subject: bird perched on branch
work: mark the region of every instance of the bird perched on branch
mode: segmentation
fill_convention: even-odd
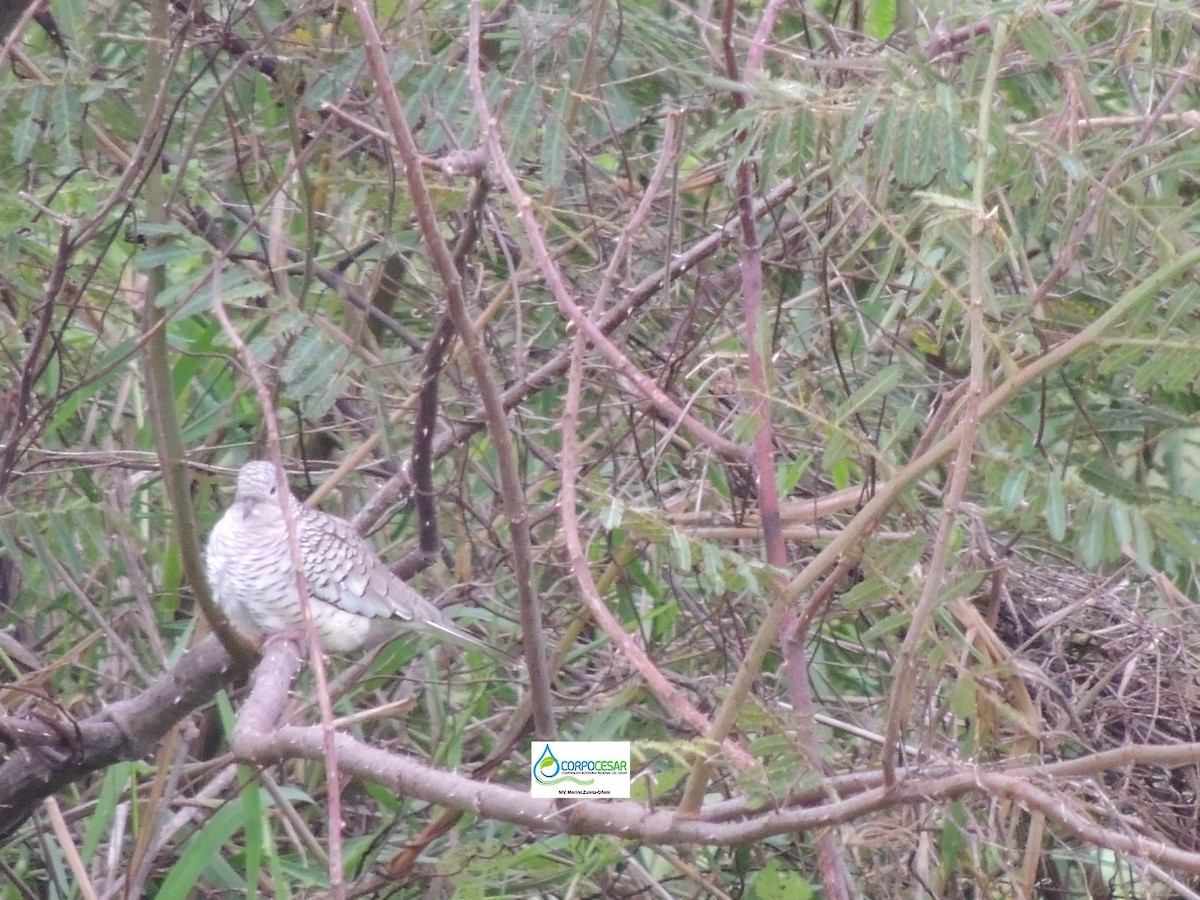
[[[469,649],[479,649],[499,658],[503,654],[451,624],[435,606],[391,573],[347,521],[303,505],[288,491],[280,501],[274,464],[255,460],[239,469],[234,502],[212,530],[206,549],[206,574],[215,599],[238,631],[254,637],[303,628],[303,618],[285,515],[293,521],[314,625],[323,647],[329,651],[349,651],[382,643],[408,628]]]

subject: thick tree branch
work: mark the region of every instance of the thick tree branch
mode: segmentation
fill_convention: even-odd
[[[64,729],[56,742],[51,742],[43,729],[38,729],[36,740],[20,744],[0,768],[0,837],[11,835],[42,801],[75,781],[122,760],[138,759],[152,751],[157,743],[176,722],[211,699],[218,690],[247,670],[233,661],[215,636],[209,636],[185,653],[176,666],[135,697],[109,705],[97,713]]]
[[[884,788],[881,773],[871,772],[835,778],[776,801],[769,809],[742,796],[703,808],[691,819],[667,808],[651,811],[637,802],[591,801],[566,806],[529,797],[526,784],[517,787],[477,781],[428,766],[413,758],[371,747],[345,735],[337,734],[339,762],[344,773],[382,784],[400,794],[524,826],[540,833],[607,834],[654,844],[734,845],[837,825],[888,809],[939,802],[976,793],[1016,800],[1042,810],[1048,819],[1091,843],[1193,874],[1200,874],[1200,854],[1176,848],[1152,835],[1136,836],[1123,827],[1107,827],[1053,784],[1089,778],[1133,766],[1188,767],[1200,763],[1200,745],[1132,745],[1071,760],[1038,765],[952,766],[898,770],[894,788]],[[0,768],[0,837],[12,834],[44,798],[111,764],[147,755],[170,727],[242,673],[212,635],[187,652],[177,665],[140,695],[112,705],[60,732],[56,743],[43,725],[29,728],[37,736],[18,747]],[[248,759],[263,765],[295,758],[324,760],[323,734],[320,726],[273,726],[286,698],[299,656],[295,644],[282,639],[268,646],[235,734],[235,747]],[[14,719],[5,719],[0,734],[12,740]],[[843,799],[826,803],[831,788]]]

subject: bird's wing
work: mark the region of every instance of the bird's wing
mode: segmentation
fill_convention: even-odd
[[[498,658],[509,659],[507,655],[453,625],[436,607],[415,590],[390,572],[348,522],[318,510],[305,507],[300,510],[298,535],[304,560],[305,576],[311,595],[340,609],[370,618],[398,620],[464,648],[481,649]]]
[[[343,610],[368,617],[398,618],[406,622],[441,617],[441,613],[419,594],[390,573],[370,547],[346,521],[317,510],[303,508],[299,517],[299,537],[307,583],[314,596]]]

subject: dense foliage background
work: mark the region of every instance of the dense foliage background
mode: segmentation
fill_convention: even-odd
[[[451,887],[462,896],[1198,896],[1195,802],[1200,665],[1186,635],[1196,627],[1198,288],[1197,12],[1191,3],[823,3],[553,2],[151,3],[57,0],[7,9],[0,96],[0,732],[10,763],[26,752],[18,722],[54,723],[61,760],[78,751],[73,724],[160,678],[198,636],[197,548],[226,504],[237,465],[281,451],[297,491],[354,520],[420,589],[497,646],[550,659],[550,721],[530,722],[534,673],[404,640],[367,659],[330,659],[335,714],[362,741],[463,777],[492,756],[488,779],[526,789],[531,735],[634,742],[634,804],[690,811],[702,839],[567,835],[348,778],[341,830],[330,826],[323,763],[295,760],[260,768],[233,758],[226,738],[246,691],[240,679],[145,755],[82,772],[28,817],[0,811],[2,896],[234,895],[321,896],[330,885],[329,844],[342,834],[350,891],[412,897]],[[438,534],[417,542],[412,446],[428,449]],[[291,722],[318,721],[308,674],[295,688]],[[455,332],[444,361],[427,348]]]

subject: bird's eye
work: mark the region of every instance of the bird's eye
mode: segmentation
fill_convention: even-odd
[[[270,495],[274,496],[276,494],[277,490],[277,486],[273,484],[270,487],[269,491]]]

